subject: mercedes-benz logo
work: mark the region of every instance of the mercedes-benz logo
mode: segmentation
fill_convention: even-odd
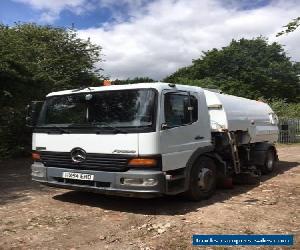
[[[73,161],[73,162],[80,163],[86,160],[86,152],[81,148],[76,148],[72,149],[71,153],[71,157]]]

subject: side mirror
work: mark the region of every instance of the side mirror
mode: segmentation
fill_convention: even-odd
[[[31,110],[31,106],[32,105],[28,104],[25,109],[26,114],[25,121],[27,127],[32,127],[32,121]]]
[[[27,105],[25,111],[26,109],[26,126],[29,127],[35,127],[35,126],[37,122],[38,118],[43,102],[44,101],[32,101],[31,104]]]
[[[167,123],[162,123],[161,125],[161,129],[164,130],[168,129],[169,128],[170,128]]]

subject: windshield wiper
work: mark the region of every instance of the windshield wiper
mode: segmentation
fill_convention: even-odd
[[[94,122],[90,124],[93,125],[91,126],[98,128],[104,128],[104,129],[108,128],[112,130],[114,131],[112,132],[119,133],[126,133],[128,132],[124,130],[110,125],[107,123],[103,122],[99,123],[101,122],[97,123],[99,122]]]
[[[95,128],[104,130],[108,129],[113,131],[115,133],[128,133],[127,131],[110,125],[108,123],[102,122],[91,122],[93,123],[85,124],[69,124],[68,128]],[[97,130],[96,132],[98,132]],[[100,131],[99,132],[100,134]]]
[[[62,133],[70,134],[68,133],[71,133],[67,130],[61,127],[59,127],[55,125],[47,127],[43,127],[46,128],[53,129],[53,128],[61,132]],[[49,134],[49,131],[48,132]]]

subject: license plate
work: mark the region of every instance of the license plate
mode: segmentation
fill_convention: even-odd
[[[90,181],[94,180],[94,175],[88,174],[79,173],[71,172],[63,172],[62,177],[65,178],[69,179],[84,180],[92,180]]]

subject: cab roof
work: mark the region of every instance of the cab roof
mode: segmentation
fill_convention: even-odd
[[[185,85],[176,84],[173,88],[170,83],[160,82],[152,82],[150,83],[138,83],[134,84],[116,85],[104,86],[94,87],[90,87],[67,90],[52,92],[47,95],[47,97],[53,96],[64,95],[82,93],[88,93],[104,91],[116,90],[133,89],[143,89],[148,88],[157,89],[160,93],[162,90],[169,89],[177,89],[189,91],[197,91],[202,90],[200,87]]]

